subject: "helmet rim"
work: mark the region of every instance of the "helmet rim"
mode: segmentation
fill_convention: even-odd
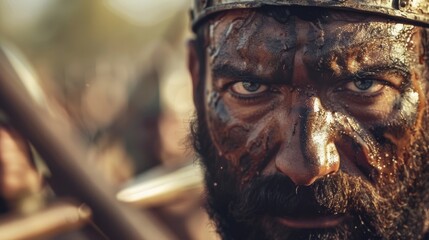
[[[429,27],[429,0],[342,0],[195,0],[191,14],[192,18],[192,28],[195,32],[200,23],[209,16],[219,12],[236,9],[246,9],[259,8],[263,6],[289,6],[312,7],[318,7],[352,11],[372,14],[391,18],[409,22],[418,25]]]

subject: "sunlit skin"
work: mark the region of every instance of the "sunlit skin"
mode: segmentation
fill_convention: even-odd
[[[217,18],[212,24],[212,39],[208,53],[209,57],[206,81],[206,104],[208,125],[219,153],[225,157],[243,179],[251,178],[257,174],[269,174],[280,172],[287,175],[298,185],[310,185],[321,176],[337,172],[340,167],[349,173],[365,175],[365,171],[380,170],[394,164],[391,159],[400,160],[397,151],[403,146],[390,144],[385,151],[371,135],[371,130],[383,127],[389,128],[378,134],[397,142],[398,129],[393,126],[400,124],[401,129],[414,129],[422,115],[417,111],[424,102],[418,100],[425,98],[422,84],[423,64],[419,62],[421,52],[419,42],[419,28],[400,24],[389,24],[380,19],[348,19],[344,14],[334,14],[323,23],[314,23],[294,18],[286,24],[279,23],[273,18],[248,11],[237,11]],[[358,142],[360,149],[352,151],[341,144],[350,140]],[[402,142],[408,144],[414,132],[400,132]],[[248,90],[244,88],[243,83],[257,83],[257,88]],[[370,86],[359,86],[366,81],[370,81]],[[245,27],[241,27],[245,21],[251,22]],[[353,159],[357,154],[360,159]],[[379,31],[376,35],[370,33]]]
[[[397,169],[409,165],[407,151],[424,132],[422,125],[427,101],[426,70],[421,42],[421,28],[376,17],[372,17],[346,12],[329,11],[321,17],[305,19],[293,15],[284,19],[252,10],[238,10],[221,13],[208,21],[207,33],[206,66],[198,66],[205,69],[204,83],[198,77],[198,67],[191,67],[195,87],[204,84],[204,107],[206,124],[217,153],[222,160],[216,164],[220,169],[235,177],[240,184],[239,189],[246,187],[247,183],[258,177],[279,174],[287,176],[298,188],[312,185],[320,179],[340,173],[360,178],[376,191],[389,187],[390,183],[398,181]],[[341,223],[342,219],[324,215],[317,223],[311,216],[304,220],[286,216],[280,222],[290,228],[333,227]],[[394,201],[396,192],[392,192],[390,198]]]

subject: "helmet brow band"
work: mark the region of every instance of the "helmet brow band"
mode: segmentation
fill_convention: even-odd
[[[195,30],[198,24],[209,15],[219,12],[236,9],[257,8],[264,6],[291,6],[318,7],[340,9],[375,14],[412,22],[413,24],[429,27],[429,0],[194,0],[194,5],[191,13],[193,21],[193,29]]]

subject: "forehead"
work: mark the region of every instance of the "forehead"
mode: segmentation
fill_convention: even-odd
[[[243,35],[256,34],[260,36],[264,36],[264,39],[275,39],[286,34],[290,36],[298,30],[297,27],[302,27],[306,24],[312,26],[307,33],[310,34],[315,34],[323,32],[329,38],[334,38],[338,39],[343,36],[347,36],[349,40],[356,40],[364,36],[371,36],[377,38],[387,38],[405,41],[409,40],[405,35],[409,36],[414,26],[396,22],[380,17],[367,15],[359,13],[333,10],[320,10],[311,8],[307,11],[299,8],[279,8],[281,9],[256,10],[252,9],[227,11],[214,17],[210,22],[210,30],[211,44],[222,44],[226,36],[237,34],[243,36]],[[351,38],[350,34],[355,34],[354,38]]]
[[[281,68],[287,68],[294,55],[301,50],[307,57],[307,65],[316,64],[320,67],[336,72],[340,69],[346,68],[353,71],[349,65],[360,65],[371,64],[375,61],[400,64],[405,67],[411,65],[416,56],[417,50],[416,46],[420,44],[418,27],[401,23],[394,22],[383,18],[364,15],[356,13],[329,10],[323,11],[297,11],[293,9],[283,9],[278,11],[264,10],[245,10],[229,11],[219,15],[212,19],[209,24],[209,47],[208,52],[211,58],[211,63],[221,65],[233,65],[237,68],[243,68],[252,63],[252,70],[260,73],[277,71]]]

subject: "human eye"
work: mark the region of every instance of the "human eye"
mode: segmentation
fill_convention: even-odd
[[[346,76],[341,76],[336,81],[332,88],[329,89],[328,96],[332,104],[340,106],[349,114],[361,120],[371,124],[385,120],[395,112],[395,106],[409,84],[409,73],[395,68],[373,68]]]
[[[234,83],[233,83],[231,87],[230,86],[230,91],[234,94],[238,96],[245,97],[250,97],[265,93],[265,92],[269,91],[269,86],[267,85],[254,82],[246,81],[242,81]]]
[[[383,90],[384,88],[387,84],[384,82],[378,80],[370,79],[356,79],[358,80],[351,81],[345,84],[343,88],[348,91],[352,92],[352,93],[368,95],[376,94]]]
[[[342,105],[347,112],[359,119],[370,122],[378,122],[390,115],[394,110],[395,103],[401,96],[401,82],[393,76],[384,75],[382,76],[369,76],[361,77],[361,76],[339,82],[336,88],[330,98],[331,98],[332,103]]]

